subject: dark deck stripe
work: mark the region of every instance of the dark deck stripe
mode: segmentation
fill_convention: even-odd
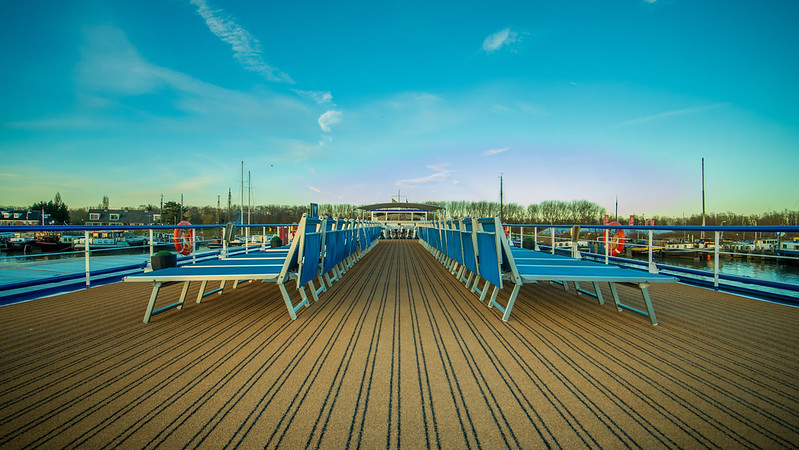
[[[799,310],[683,285],[652,286],[650,290],[661,324],[654,328],[640,314],[616,311],[611,301],[600,307],[595,299],[545,283],[522,287],[511,321],[504,322],[415,241],[392,241],[381,243],[291,322],[274,284],[251,283],[195,304],[196,285],[190,290],[184,310],[165,312],[146,325],[140,321],[151,286],[121,283],[0,308],[0,442],[8,448],[213,447],[316,447],[413,448],[424,447],[763,448],[799,446],[799,341]],[[624,303],[640,306],[640,293],[637,288],[618,286]],[[181,285],[165,286],[163,293],[177,298]],[[610,300],[608,286],[601,286],[604,296]],[[499,296],[507,299],[510,285]]]

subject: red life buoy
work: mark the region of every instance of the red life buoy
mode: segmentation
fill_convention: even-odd
[[[608,248],[608,254],[611,256],[616,256],[622,253],[624,249],[625,241],[625,236],[624,229],[615,229],[617,230],[607,230],[607,234],[611,234],[611,231],[613,232],[609,239]],[[599,239],[604,245],[605,243],[605,231]],[[619,222],[612,222],[607,225],[614,226],[620,226]]]
[[[173,235],[173,242],[178,252],[183,255],[188,255],[192,253],[194,241],[194,229],[187,230],[183,229],[175,229]],[[177,224],[180,225],[191,225],[191,223],[187,221],[182,221]]]

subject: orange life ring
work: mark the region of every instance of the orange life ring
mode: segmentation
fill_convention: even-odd
[[[610,231],[615,231],[612,235],[608,240],[608,254],[611,256],[616,256],[622,253],[624,249],[625,243],[625,236],[624,229],[617,229],[615,230],[608,230],[601,235],[599,239],[605,246],[605,233],[610,234]],[[620,226],[619,222],[612,222],[607,225],[616,226]]]
[[[173,243],[178,252],[183,255],[187,255],[192,254],[194,242],[194,230],[192,229],[188,230],[175,228],[173,235]],[[177,224],[180,225],[191,225],[191,223],[187,221],[182,221]]]

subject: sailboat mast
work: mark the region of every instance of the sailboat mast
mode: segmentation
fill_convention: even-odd
[[[701,160],[701,166],[702,188],[702,224],[703,228],[706,224],[705,207],[705,188],[704,165],[704,157]],[[704,239],[705,235],[704,231],[702,231],[702,238]]]
[[[241,191],[240,212],[240,222],[243,226],[243,208],[244,190],[243,165],[243,161],[241,161]]]
[[[503,188],[503,175],[501,172],[500,179],[500,223],[504,223],[504,209]]]
[[[252,190],[251,183],[251,173],[252,172],[248,171],[248,225],[251,224],[251,188]]]

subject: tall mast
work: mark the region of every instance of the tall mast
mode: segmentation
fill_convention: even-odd
[[[503,175],[501,172],[500,179],[500,222],[504,224],[504,214],[503,216],[504,210],[503,189]]]
[[[248,226],[251,222],[251,173],[248,169]]]
[[[243,210],[244,190],[243,165],[243,161],[241,161],[241,191],[240,212],[240,222],[243,226]]]
[[[704,158],[701,159],[702,193],[702,224],[703,228],[706,224],[705,207],[705,188],[704,165]],[[702,231],[701,236],[704,240],[705,236],[705,233],[706,232]]]

